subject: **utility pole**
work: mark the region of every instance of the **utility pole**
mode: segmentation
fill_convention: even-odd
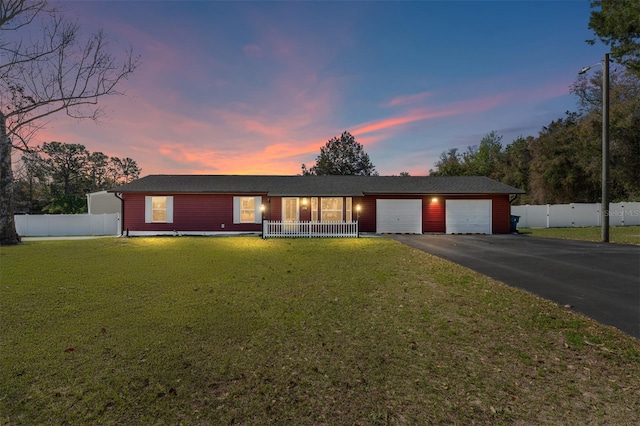
[[[602,242],[609,242],[609,153],[609,53],[604,55],[603,64],[602,99],[603,104],[602,107],[602,192],[601,196],[602,200],[601,213],[601,238]]]
[[[609,61],[609,53],[604,55],[602,63],[598,63],[582,68],[578,74],[584,74],[595,65],[601,65],[603,69],[602,74],[602,181],[601,204],[601,242],[609,242],[609,156]]]

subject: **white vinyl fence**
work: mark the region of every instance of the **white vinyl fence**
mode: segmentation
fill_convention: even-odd
[[[601,203],[586,204],[578,203],[570,204],[511,206],[511,215],[520,216],[517,228],[541,228],[601,226]],[[640,202],[623,202],[621,203],[610,203],[608,213],[610,226],[623,226],[640,225]]]
[[[291,222],[269,221],[264,220],[263,223],[263,238],[301,238],[324,237],[358,237],[358,222]]]
[[[105,214],[91,215],[87,214],[67,215],[18,215],[14,216],[17,231],[20,236],[78,236],[101,235],[117,235],[119,228],[119,214],[114,214]]]

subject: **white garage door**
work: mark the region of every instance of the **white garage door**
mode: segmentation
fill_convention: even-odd
[[[409,233],[422,234],[422,199],[389,200],[379,199],[376,202],[376,233]]]
[[[446,211],[445,215],[446,225],[446,234],[461,233],[475,233],[492,234],[491,220],[492,200],[446,200]]]

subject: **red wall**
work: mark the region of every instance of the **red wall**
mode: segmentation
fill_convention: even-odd
[[[376,219],[375,210],[376,207],[375,198],[371,197],[354,197],[353,200],[354,211],[357,205],[361,206],[359,221],[359,227],[360,231],[365,232],[375,232]]]
[[[145,194],[133,194],[123,194],[124,201],[124,231],[188,231],[233,232],[243,231],[252,232],[261,232],[261,224],[233,224],[233,195],[197,194],[174,194],[173,211],[173,223],[145,223]],[[412,195],[403,196],[387,194],[353,197],[353,213],[355,218],[357,205],[361,205],[360,224],[360,232],[376,232],[376,199],[422,199],[423,232],[445,233],[445,199],[492,199],[492,229],[494,234],[508,233],[510,229],[510,213],[509,194],[469,195],[430,195],[426,196]],[[262,198],[266,208],[265,219],[282,220],[282,197],[267,197],[263,194]],[[310,221],[310,206],[305,210],[300,210],[300,220]],[[431,200],[437,197],[437,201]]]
[[[226,232],[243,231],[258,232],[262,230],[261,224],[233,224],[233,195],[173,194],[173,223],[145,223],[145,196],[150,194],[137,194],[123,193],[124,205],[124,230],[137,231],[210,231]],[[246,196],[258,196],[261,194],[249,194]],[[263,196],[263,204],[267,198]],[[166,195],[164,194],[152,194],[156,195]]]
[[[492,232],[496,234],[504,234],[510,232],[510,219],[511,211],[510,209],[509,194],[503,195],[493,195],[492,198],[493,201],[492,206]]]
[[[423,210],[422,214],[423,226],[423,232],[428,233],[443,233],[446,231],[445,224],[445,198],[442,196],[423,197]]]

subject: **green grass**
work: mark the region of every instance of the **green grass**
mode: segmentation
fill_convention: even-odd
[[[530,235],[536,237],[557,238],[590,241],[601,241],[601,227],[575,227],[573,228],[527,228],[519,229],[519,233]],[[610,242],[614,243],[631,244],[640,245],[640,226],[618,226],[616,227],[610,227]]]
[[[284,425],[461,424],[639,424],[640,415],[640,341],[556,305],[390,240],[379,238],[325,240],[264,240],[254,237],[222,238],[194,238],[178,237],[35,242],[0,249],[0,424],[280,424]]]

